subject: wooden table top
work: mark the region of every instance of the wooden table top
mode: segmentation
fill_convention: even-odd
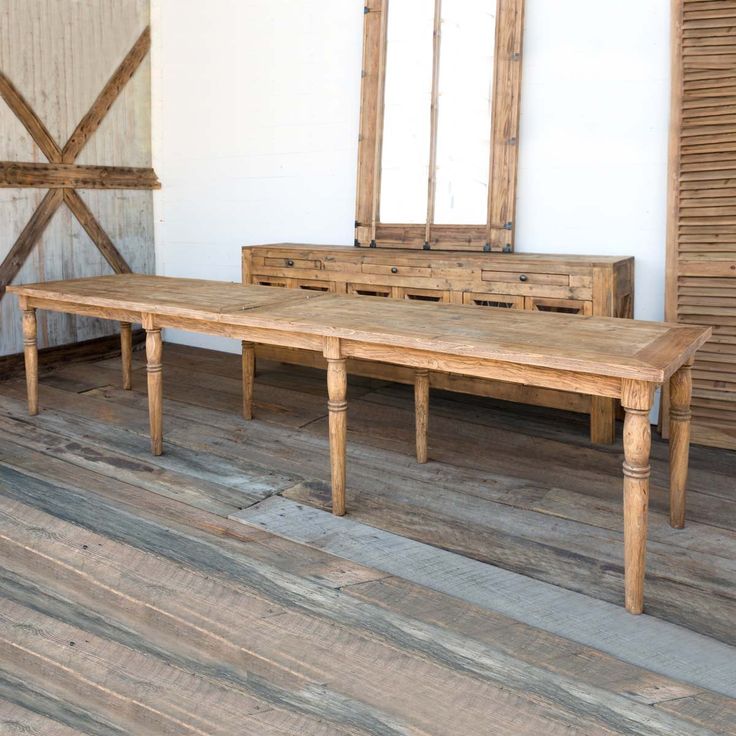
[[[39,299],[206,320],[223,323],[337,337],[350,340],[541,367],[662,383],[710,337],[711,329],[689,325],[565,314],[517,311],[361,296],[349,296],[212,281],[129,274],[8,287],[9,291]]]

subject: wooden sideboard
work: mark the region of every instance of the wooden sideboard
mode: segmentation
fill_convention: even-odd
[[[634,258],[571,256],[371,249],[301,244],[245,246],[242,250],[242,283],[308,290],[469,305],[481,308],[573,313],[595,316],[633,317]],[[429,384],[435,388],[586,413],[591,415],[591,441],[598,443],[609,443],[614,441],[616,405],[612,399],[431,371]],[[414,371],[406,367],[350,358],[348,370],[355,374],[410,384],[414,384]],[[258,345],[257,354],[261,358],[325,368],[327,364],[321,353],[278,346]]]

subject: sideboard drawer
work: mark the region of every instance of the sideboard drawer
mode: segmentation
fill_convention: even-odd
[[[463,304],[480,306],[492,308],[511,309],[524,309],[525,305],[524,301],[525,297],[517,295],[500,294],[496,294],[477,292],[463,292]]]
[[[379,275],[388,277],[395,276],[428,278],[432,276],[432,269],[429,267],[411,266],[396,264],[385,264],[363,263],[361,267],[361,272],[367,274]]]
[[[493,269],[482,269],[481,274],[482,281],[508,282],[535,285],[541,284],[545,285],[570,286],[570,273],[541,273],[528,270],[516,271]]]
[[[450,296],[450,292],[445,290],[414,288],[408,288],[404,287],[399,290],[399,297],[408,300],[448,303],[451,301]]]
[[[357,283],[347,283],[347,293],[360,296],[391,297],[392,295],[392,288],[389,286],[385,286]]]
[[[330,292],[335,291],[334,282],[321,280],[303,279],[294,279],[291,287],[306,290],[324,292]]]
[[[287,257],[265,257],[261,259],[263,266],[274,268],[316,269],[320,270],[322,267],[321,261],[308,259]]]
[[[280,287],[287,287],[288,285],[287,280],[285,279],[274,278],[269,276],[261,276],[256,274],[253,278],[253,283],[257,285],[265,286]]]
[[[592,315],[592,302],[583,300],[537,297],[525,297],[525,309],[532,311],[554,312],[561,313]]]

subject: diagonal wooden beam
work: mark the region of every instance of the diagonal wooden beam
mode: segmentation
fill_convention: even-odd
[[[113,74],[88,112],[79,123],[62,150],[62,159],[64,163],[73,163],[101,122],[121,91],[136,71],[148,52],[151,44],[150,27],[146,28]]]
[[[130,267],[75,189],[68,188],[53,191],[63,192],[63,200],[116,273],[132,273]]]
[[[44,197],[40,204],[0,265],[0,299],[4,296],[7,285],[11,283],[22,267],[33,248],[38,241],[61,204],[63,200],[62,190],[52,188]]]
[[[59,163],[62,159],[62,151],[41,120],[32,109],[29,104],[4,73],[0,72],[0,95],[5,101],[26,129],[33,140],[51,163]]]
[[[33,163],[6,161],[0,161],[0,188],[15,188],[24,187],[47,188],[116,189],[158,189],[161,185],[153,169],[147,168],[97,166],[57,163]]]
[[[131,269],[73,186],[101,188],[150,189],[161,187],[153,169],[138,169],[127,167],[75,166],[74,162],[150,49],[150,27],[147,27],[110,78],[90,109],[76,127],[62,150],[25,99],[5,75],[0,71],[0,94],[48,159],[50,164],[0,162],[0,186],[38,186],[51,187],[0,266],[0,300],[5,295],[6,287],[16,276],[60,204],[64,201],[116,273],[130,273]]]

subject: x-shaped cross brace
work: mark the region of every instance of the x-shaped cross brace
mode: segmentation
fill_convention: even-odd
[[[48,191],[0,266],[0,300],[4,296],[7,285],[13,281],[59,207],[64,201],[116,273],[131,272],[130,267],[103,229],[78,193],[75,187],[115,189],[152,189],[161,187],[153,169],[121,167],[83,166],[75,164],[76,159],[150,49],[150,28],[147,27],[106,84],[90,109],[79,123],[64,146],[60,147],[28,103],[5,75],[0,71],[0,94],[19,119],[48,160],[49,164],[6,162],[0,162],[0,187],[48,187]]]

